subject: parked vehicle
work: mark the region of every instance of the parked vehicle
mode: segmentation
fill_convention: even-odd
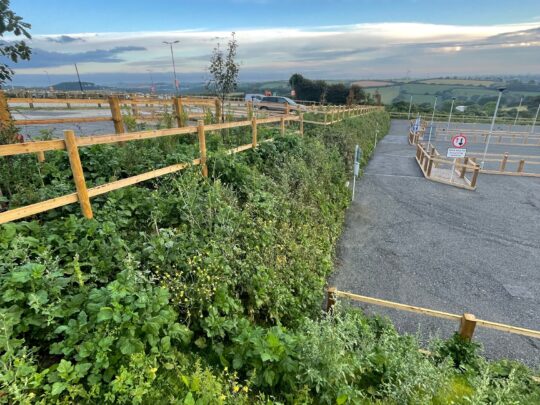
[[[245,101],[252,101],[255,105],[255,103],[259,103],[264,96],[265,95],[259,94],[246,94],[245,97]]]
[[[307,109],[305,106],[297,104],[296,102],[287,97],[277,96],[265,96],[260,101],[257,106],[261,110],[267,110],[278,111],[282,112],[286,111],[288,105],[290,111],[306,111]]]

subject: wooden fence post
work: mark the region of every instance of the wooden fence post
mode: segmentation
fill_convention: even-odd
[[[0,125],[3,126],[7,124],[12,120],[6,96],[5,95],[4,91],[0,90]]]
[[[176,116],[177,122],[177,124],[179,128],[184,127],[185,123],[184,124],[183,105],[182,100],[180,96],[173,98],[173,105]]]
[[[336,303],[336,293],[337,289],[334,287],[329,287],[327,290],[327,295],[326,312],[328,313],[332,312],[334,307]]]
[[[476,186],[478,175],[479,175],[480,167],[476,162],[476,158],[471,158],[471,159],[475,165],[476,166],[473,173],[470,186],[473,188],[477,187]]]
[[[282,116],[280,119],[280,131],[282,136],[286,135],[285,134],[285,118]]]
[[[257,121],[256,117],[252,117],[251,122],[252,120],[252,147],[255,148],[257,147]]]
[[[84,217],[91,219],[93,215],[85,180],[77,144],[77,140],[73,131],[74,130],[64,130],[64,135],[66,147],[76,188],[78,198]]]
[[[430,177],[434,163],[435,153],[435,149],[432,147],[429,158],[427,170],[427,177]]]
[[[125,132],[122,116],[121,112],[120,103],[118,96],[109,96],[108,99],[111,111],[111,114],[114,125],[116,135],[117,134],[121,134]]]
[[[247,101],[246,106],[247,104],[247,116],[248,120],[252,118],[253,116],[253,102],[251,101]]]
[[[476,319],[474,315],[468,313],[464,313],[460,321],[459,335],[464,339],[468,341],[472,339],[476,325]]]
[[[305,135],[304,134],[304,119],[303,114],[301,111],[299,114],[299,131],[301,136]]]
[[[500,169],[498,169],[502,172],[506,171],[505,170],[508,158],[508,153],[505,153],[502,160],[500,165]]]
[[[327,122],[327,109],[324,105],[323,107],[324,115],[324,123],[326,126]]]
[[[220,100],[216,98],[215,101],[216,118],[218,123],[221,122],[222,122],[222,107],[221,102]]]
[[[206,142],[205,137],[204,120],[198,120],[198,133],[200,153],[200,157],[202,170],[202,174],[204,177],[208,177],[208,169],[206,163]]]
[[[138,106],[135,101],[136,100],[132,100],[131,109],[133,117],[136,119],[138,116],[139,115]]]
[[[520,160],[518,167],[517,172],[520,173],[524,171],[525,160]]]
[[[461,169],[460,178],[464,178],[466,174],[467,166],[469,161],[469,157],[465,157],[463,163],[464,166]]]

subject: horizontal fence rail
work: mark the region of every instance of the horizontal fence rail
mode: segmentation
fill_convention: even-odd
[[[540,331],[479,319],[472,314],[468,313],[461,315],[439,311],[421,307],[393,302],[376,298],[359,295],[347,292],[339,291],[333,287],[327,289],[327,311],[331,311],[336,302],[336,298],[340,297],[349,299],[355,301],[394,309],[411,312],[433,317],[451,320],[460,322],[459,333],[463,338],[468,340],[472,339],[476,326],[482,327],[528,337],[540,339]]]

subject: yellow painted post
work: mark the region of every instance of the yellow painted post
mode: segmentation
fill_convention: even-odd
[[[460,322],[459,335],[464,339],[468,341],[472,339],[476,325],[476,317],[472,314],[464,313],[462,317]]]
[[[299,131],[301,136],[303,136],[304,132],[304,119],[303,114],[301,111],[299,114]]]
[[[280,131],[282,136],[286,135],[285,134],[285,118],[282,116],[280,119]]]
[[[257,147],[257,121],[256,117],[252,117],[251,122],[252,120],[252,147],[255,148]]]
[[[121,134],[125,132],[122,116],[121,112],[120,103],[118,96],[109,96],[108,100],[110,106],[112,119],[114,124],[115,132],[117,134]]]
[[[73,176],[76,188],[78,198],[84,217],[91,219],[93,215],[85,180],[77,144],[77,140],[73,130],[64,130],[64,137]]]
[[[173,105],[177,121],[177,124],[179,128],[183,127],[185,126],[183,110],[183,104],[182,99],[179,95],[178,97],[173,98]]]
[[[205,137],[204,120],[198,120],[198,134],[200,153],[200,157],[202,170],[202,174],[204,177],[208,177],[208,170],[206,162],[206,142]]]

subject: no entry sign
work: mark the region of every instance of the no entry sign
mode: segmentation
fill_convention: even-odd
[[[453,137],[452,136],[451,142],[454,148],[462,148],[466,146],[467,140],[466,136],[462,134],[460,134]]]

